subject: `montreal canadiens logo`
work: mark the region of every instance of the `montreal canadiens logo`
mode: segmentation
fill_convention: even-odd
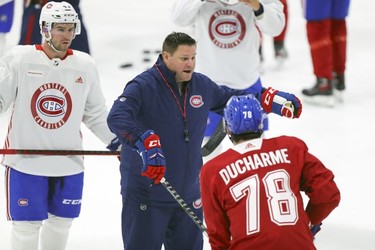
[[[203,99],[201,95],[194,95],[190,97],[190,101],[189,101],[192,107],[197,108],[198,108],[204,105]]]
[[[202,203],[201,199],[197,199],[197,200],[193,202],[193,207],[196,209],[198,209],[202,207]]]
[[[28,199],[22,198],[20,199],[19,199],[17,203],[18,203],[18,205],[23,207],[28,205]]]
[[[246,26],[245,22],[243,18],[237,11],[233,10],[219,10],[214,13],[210,19],[209,26],[209,34],[212,41],[215,45],[221,48],[232,48],[238,46],[242,42],[246,32]]]
[[[38,110],[43,114],[47,116],[57,116],[61,115],[65,113],[64,108],[65,104],[65,100],[64,99],[57,96],[46,96],[39,99],[37,105]]]
[[[35,121],[44,128],[49,129],[55,129],[59,128],[64,125],[70,116],[72,107],[72,102],[71,97],[69,93],[65,87],[57,83],[48,83],[42,85],[35,91],[31,100],[31,112]]]

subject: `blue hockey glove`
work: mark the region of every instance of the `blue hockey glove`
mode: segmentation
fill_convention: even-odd
[[[111,151],[117,151],[121,144],[119,139],[117,138],[119,137],[115,137],[110,143],[111,144],[108,144],[106,148]]]
[[[106,148],[111,151],[113,152],[114,151],[121,151],[121,143],[118,137],[115,137],[110,143]],[[117,156],[118,160],[121,161],[121,157],[119,156]]]
[[[146,130],[135,144],[138,149],[138,151],[143,161],[143,166],[141,170],[141,175],[149,178],[154,180],[153,184],[158,184],[165,174],[166,168],[166,163],[163,152],[161,147],[160,140],[159,136],[155,134],[152,130]]]
[[[270,113],[271,112],[287,118],[297,118],[301,115],[302,109],[302,105],[299,99],[295,95],[288,93],[276,90],[270,87],[264,91],[261,96],[261,100],[260,101],[266,113]]]
[[[310,229],[314,237],[321,229],[321,227],[322,223],[320,223],[316,225],[312,225],[311,224]]]

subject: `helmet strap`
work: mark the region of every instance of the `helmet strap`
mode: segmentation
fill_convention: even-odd
[[[45,40],[50,47],[57,52],[63,52],[58,50],[57,50],[53,44],[51,40],[52,40],[52,36],[51,31],[53,25],[51,24],[49,29],[46,25],[43,29],[43,30],[42,34]],[[48,35],[48,37],[47,37],[45,33],[49,34]]]
[[[64,52],[59,50],[53,45],[52,40],[52,35],[50,29],[47,29],[49,30],[44,31],[48,33],[48,39],[44,33],[43,35],[48,45],[54,50],[59,53],[62,52]],[[76,34],[75,33],[72,39],[73,40],[75,38]],[[52,28],[52,25],[51,26]]]
[[[57,49],[56,49],[51,40],[52,39],[48,39],[47,41],[46,39],[47,44],[54,50],[56,50],[54,51],[61,53],[59,52],[64,52],[62,51],[61,51]]]

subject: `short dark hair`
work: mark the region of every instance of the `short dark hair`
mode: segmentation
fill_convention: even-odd
[[[178,46],[183,45],[187,45],[192,46],[196,45],[196,40],[187,34],[182,32],[173,32],[169,34],[165,39],[162,46],[162,50],[163,52],[165,51],[173,55],[176,50],[177,50]]]
[[[252,140],[253,139],[260,138],[262,136],[262,132],[251,132],[247,133],[237,134],[229,133],[229,137],[232,142],[234,143],[238,143],[242,141]]]

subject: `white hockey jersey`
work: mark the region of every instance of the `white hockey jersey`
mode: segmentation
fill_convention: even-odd
[[[264,13],[256,18],[253,10],[248,6],[242,3],[234,5],[226,5],[217,0],[177,0],[172,7],[172,19],[175,24],[181,26],[186,26],[193,25],[194,30],[197,43],[197,55],[196,70],[207,75],[218,84],[227,86],[236,89],[246,89],[255,83],[260,76],[259,72],[260,56],[259,58],[260,35],[259,30],[263,33],[270,36],[276,36],[281,33],[285,24],[285,17],[283,13],[283,5],[277,0],[261,0],[264,9]]]
[[[21,149],[82,150],[82,141],[81,126],[82,122],[99,138],[107,145],[116,136],[110,132],[106,121],[108,113],[101,87],[95,62],[88,54],[74,50],[69,50],[67,56],[62,60],[48,58],[40,45],[28,45],[26,46],[16,46],[0,59],[0,112],[5,112],[11,105],[13,109],[4,148]],[[62,176],[76,174],[84,171],[83,156],[8,155],[4,155],[2,163],[22,172],[35,175],[50,176]]]

